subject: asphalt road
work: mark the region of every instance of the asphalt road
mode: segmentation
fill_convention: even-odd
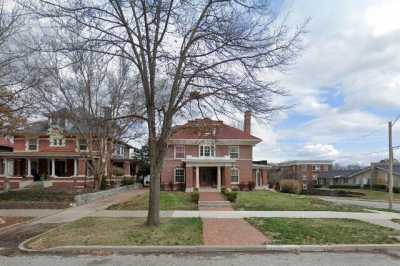
[[[245,254],[205,255],[183,255],[179,256],[175,255],[116,255],[101,257],[97,256],[70,256],[66,257],[58,256],[28,256],[0,257],[0,265],[5,266],[39,265],[64,266],[75,266],[114,265],[118,266],[131,265],[145,266],[158,265],[166,266],[171,265],[177,266],[216,265],[220,266],[231,265],[274,265],[329,266],[365,266],[369,265],[390,266],[400,265],[400,254],[364,253],[303,253],[299,254],[287,253],[276,253],[274,254]]]
[[[364,207],[368,208],[387,209],[388,207],[388,203],[386,202],[373,201],[361,200],[354,199],[350,198],[334,197],[321,197],[323,196],[317,198],[336,203],[345,204],[355,205]],[[398,203],[393,203],[393,209],[397,211],[400,211],[400,204]]]

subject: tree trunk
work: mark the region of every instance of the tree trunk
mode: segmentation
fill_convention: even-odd
[[[150,158],[150,172],[151,180],[149,200],[149,206],[147,220],[147,225],[152,226],[158,226],[160,223],[160,219],[159,215],[160,211],[160,182],[162,167],[163,167],[164,157],[166,150],[166,144],[159,145],[158,142],[154,142],[154,140],[151,144],[149,140],[149,146],[151,155]]]

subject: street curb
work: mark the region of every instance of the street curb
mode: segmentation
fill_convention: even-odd
[[[142,253],[196,253],[231,252],[357,252],[368,252],[380,250],[393,250],[400,251],[400,244],[372,244],[354,245],[350,244],[344,245],[271,245],[233,246],[223,246],[219,245],[205,246],[206,245],[198,246],[105,246],[101,245],[87,246],[82,246],[78,245],[74,246],[63,246],[39,250],[31,249],[24,246],[28,243],[41,236],[43,234],[39,234],[22,242],[18,246],[19,250],[31,253],[35,252],[39,253],[56,252],[54,253],[71,252],[93,252],[104,251],[119,252]]]

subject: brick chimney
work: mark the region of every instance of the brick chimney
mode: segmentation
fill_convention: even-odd
[[[251,134],[251,111],[246,111],[244,114],[244,132],[250,134]]]

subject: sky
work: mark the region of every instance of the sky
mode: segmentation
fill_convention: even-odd
[[[366,165],[373,161],[381,160],[387,157],[388,137],[387,123],[400,115],[400,14],[400,0],[337,0],[333,1],[327,0],[316,1],[312,0],[293,0],[282,3],[275,1],[274,6],[284,14],[288,14],[288,25],[297,26],[310,17],[303,45],[304,49],[294,65],[278,76],[279,84],[288,90],[289,96],[275,99],[275,104],[285,104],[293,107],[285,111],[274,114],[272,120],[268,122],[253,119],[253,134],[264,140],[254,148],[254,159],[259,160],[263,159],[274,162],[296,159],[331,159],[341,164],[355,164]],[[394,146],[400,145],[400,121],[394,126]],[[396,149],[395,155],[400,155]]]

